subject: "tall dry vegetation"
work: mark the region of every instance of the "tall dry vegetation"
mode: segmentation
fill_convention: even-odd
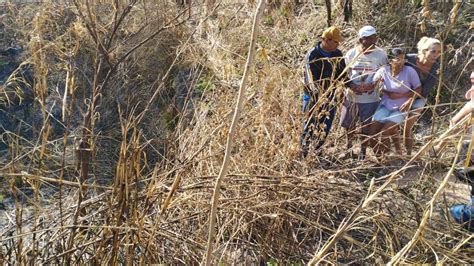
[[[13,210],[3,212],[9,221],[0,233],[2,260],[13,263],[172,263],[195,264],[203,261],[207,243],[211,195],[224,155],[226,139],[247,54],[254,4],[228,2],[216,3],[210,17],[204,16],[206,7],[197,4],[178,6],[168,1],[130,1],[75,1],[11,7],[9,25],[20,33],[19,39],[28,48],[23,62],[33,69],[34,110],[40,115],[30,139],[21,137],[21,132],[4,132],[10,152],[2,163],[3,177],[14,200]],[[442,195],[455,152],[447,152],[442,161],[430,159],[422,153],[418,160],[393,160],[388,162],[339,160],[338,155],[346,152],[342,133],[336,128],[328,140],[322,156],[311,155],[307,160],[298,159],[298,140],[302,125],[300,107],[302,60],[305,53],[315,42],[325,26],[324,7],[308,3],[268,8],[263,15],[257,40],[256,62],[251,74],[227,174],[223,179],[217,211],[216,234],[211,263],[258,262],[262,260],[277,260],[284,263],[305,263],[311,261],[341,262],[472,263],[471,234],[454,224],[445,214],[450,198]],[[412,48],[421,35],[416,24],[424,20],[427,33],[445,40],[444,73],[440,91],[443,100],[454,110],[457,91],[465,89],[466,59],[470,49],[469,18],[473,5],[466,3],[454,10],[454,5],[423,2],[421,6],[406,5],[403,0],[371,5],[368,1],[357,1],[354,5],[353,23],[343,28],[348,40],[341,49],[346,50],[354,44],[356,29],[369,22],[381,30],[381,46],[406,45]],[[425,129],[419,147],[443,132],[444,120],[433,106],[433,133]],[[428,7],[433,17],[431,21],[421,9]],[[445,10],[452,10],[457,15],[453,21]],[[448,22],[449,31],[439,25]]]

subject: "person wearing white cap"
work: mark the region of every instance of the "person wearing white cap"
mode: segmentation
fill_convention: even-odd
[[[341,126],[345,128],[347,132],[347,149],[351,151],[354,137],[356,130],[357,122],[360,122],[362,135],[361,149],[359,155],[360,161],[365,158],[368,136],[373,135],[369,126],[379,103],[379,96],[375,91],[373,77],[376,71],[382,66],[388,64],[387,55],[383,50],[375,46],[377,41],[377,33],[374,27],[370,26],[363,26],[358,33],[358,44],[346,53],[345,57],[346,65],[349,66],[349,87],[346,92],[346,97],[341,114]]]

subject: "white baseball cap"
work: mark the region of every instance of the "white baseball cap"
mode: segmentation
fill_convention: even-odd
[[[361,38],[368,37],[373,35],[376,34],[376,31],[374,27],[369,25],[368,25],[361,28],[358,33],[360,39]]]

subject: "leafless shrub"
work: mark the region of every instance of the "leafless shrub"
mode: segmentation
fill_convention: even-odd
[[[211,19],[203,15],[206,7],[194,3],[187,6],[193,12],[177,8],[174,1],[130,1],[44,3],[13,10],[20,16],[10,25],[17,25],[28,48],[26,63],[33,65],[35,104],[42,118],[35,128],[34,138],[25,138],[15,132],[6,132],[3,137],[9,147],[8,158],[2,162],[2,173],[14,201],[13,210],[4,213],[8,220],[0,233],[0,258],[10,263],[68,264],[91,263],[171,263],[196,264],[202,262],[206,250],[211,196],[222,160],[237,89],[247,53],[252,7],[245,4],[229,2],[216,3]],[[286,264],[319,261],[334,263],[386,263],[393,259],[406,263],[472,263],[471,234],[452,223],[445,212],[452,199],[440,189],[457,187],[448,182],[448,170],[457,155],[450,147],[441,161],[430,159],[421,152],[413,158],[393,158],[380,162],[373,156],[368,161],[339,160],[337,155],[345,152],[337,127],[330,135],[322,156],[311,154],[307,160],[298,159],[299,148],[298,139],[302,126],[300,104],[302,57],[322,31],[324,7],[306,3],[293,6],[295,14],[277,9],[265,11],[257,44],[256,62],[250,77],[241,118],[238,122],[228,173],[220,188],[221,199],[217,209],[216,240],[211,263],[254,263],[273,260]],[[183,104],[194,108],[177,111],[172,105],[172,78],[183,66],[192,70],[188,82],[200,93],[188,92]],[[377,25],[381,32],[387,32],[382,45],[396,44],[402,41],[410,46],[417,38],[395,27],[400,23],[416,26],[417,18],[397,19],[386,11],[380,18],[394,21],[387,28]],[[352,35],[358,26],[371,22],[355,14],[375,12],[366,0],[354,5],[354,22],[344,30]],[[432,132],[426,132],[420,141],[425,151],[445,131],[440,118]],[[454,67],[453,75],[446,75],[444,84],[448,87],[459,77]],[[410,8],[391,0],[386,9],[403,10]],[[55,132],[55,119],[65,126],[61,133]],[[458,67],[465,53],[456,53]],[[466,26],[460,22],[452,27],[453,31]],[[166,128],[165,120],[173,121],[174,125]],[[465,43],[456,42],[454,47],[465,47]],[[445,62],[454,58],[448,51]],[[396,37],[402,31],[407,38]],[[466,33],[459,42],[468,40]],[[353,45],[348,41],[342,49]],[[416,14],[419,8],[409,10]]]

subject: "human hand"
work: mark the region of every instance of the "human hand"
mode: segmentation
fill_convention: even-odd
[[[468,101],[469,100],[473,101],[474,99],[474,87],[472,87],[465,93],[465,97]]]
[[[383,94],[385,94],[391,99],[396,99],[395,95],[397,94],[395,92],[391,92],[389,91],[383,90]]]
[[[350,86],[349,86],[352,91],[358,93],[356,92],[360,92],[360,85],[357,85],[353,83],[351,83]]]
[[[362,93],[360,85],[352,84],[349,86],[352,91],[356,94],[358,95],[362,95]]]
[[[369,92],[373,91],[374,87],[374,85],[369,83],[370,84],[364,84],[360,85],[361,89],[361,91],[365,92]]]
[[[412,104],[413,102],[413,98],[410,98],[406,101],[400,106],[400,111],[405,112],[411,109]]]

